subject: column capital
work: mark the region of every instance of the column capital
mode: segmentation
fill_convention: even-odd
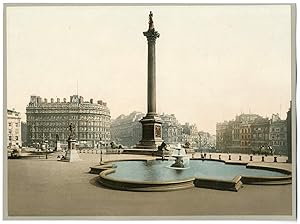
[[[156,31],[152,30],[147,30],[149,31],[143,32],[144,36],[146,36],[146,37],[149,43],[150,42],[154,42],[155,44],[156,39],[159,38],[160,34]]]

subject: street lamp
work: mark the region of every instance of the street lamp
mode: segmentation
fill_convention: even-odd
[[[99,160],[99,161],[100,166],[103,159],[102,151],[102,147],[103,143],[101,137],[100,140],[100,152],[99,157],[100,155]]]
[[[102,149],[100,149],[100,157],[99,162],[100,166],[103,158],[102,157]]]
[[[48,158],[48,140],[43,141],[45,142],[46,158],[47,160]]]

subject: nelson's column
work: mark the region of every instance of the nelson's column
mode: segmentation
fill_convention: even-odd
[[[148,102],[147,111],[148,109],[146,116],[140,121],[142,124],[142,139],[139,144],[137,144],[136,148],[151,149],[157,149],[158,145],[162,144],[162,128],[161,124],[162,122],[159,116],[156,112],[156,82],[155,47],[156,39],[161,35],[155,30],[153,20],[153,15],[150,10],[149,19],[149,26],[148,31],[142,33],[146,36],[148,44],[148,74],[147,104]]]

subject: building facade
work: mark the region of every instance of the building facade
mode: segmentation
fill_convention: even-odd
[[[139,121],[146,115],[144,113],[138,112],[135,111],[130,114],[126,116],[125,115],[121,115],[115,119],[111,121],[111,139],[119,144],[121,144],[128,147],[132,147],[136,145],[140,140],[142,137],[142,125]]]
[[[27,123],[25,122],[21,122],[21,134],[22,146],[27,146],[28,144],[28,136],[27,127]]]
[[[285,120],[281,120],[278,114],[273,114],[270,122],[269,131],[269,145],[274,149],[276,153],[283,154],[287,154],[287,147],[288,149],[287,142],[287,121]]]
[[[15,109],[11,110],[7,109],[7,147],[20,147],[22,146],[21,131],[21,118],[20,113],[14,110]]]
[[[225,143],[227,142],[226,140],[229,127],[228,122],[229,121],[224,121],[224,122],[216,124],[216,149],[222,152],[226,152],[227,150],[228,145]]]
[[[268,118],[259,118],[255,120],[254,120],[250,127],[251,129],[251,140],[250,138],[251,145],[251,149],[256,149],[256,150],[263,146],[270,146],[269,139],[269,128],[270,122]]]
[[[43,99],[39,96],[31,96],[30,101],[26,109],[28,141],[28,145],[39,145],[42,141],[47,140],[50,146],[54,146],[57,139],[62,143],[66,143],[69,133],[69,125],[72,123],[75,127],[75,137],[80,147],[88,147],[92,148],[97,147],[101,144],[108,144],[110,141],[110,112],[106,103],[99,99],[95,104],[92,99],[89,101],[84,101],[83,96],[73,95],[68,103],[65,97],[62,102],[58,97],[55,103],[53,98],[51,98],[49,103],[47,99]]]
[[[287,124],[286,120],[281,120],[278,114],[276,115],[272,115],[272,119],[267,118],[254,114],[240,114],[242,115],[236,116],[235,120],[225,121],[221,123],[217,123],[216,128],[216,149],[222,152],[237,153],[250,153],[258,150],[262,147],[270,147],[276,150],[274,151],[281,154],[286,154],[287,150]]]
[[[179,140],[182,144],[189,143],[191,147],[199,147],[199,138],[198,129],[196,125],[197,124],[192,124],[186,123],[183,125],[181,125],[181,134],[179,138]]]
[[[164,142],[170,145],[184,144],[188,142],[191,147],[198,147],[202,144],[200,142],[201,138],[198,131],[197,126],[194,124],[185,123],[184,125],[181,125],[176,118],[175,114],[168,114],[162,113],[160,117],[162,121],[162,138]],[[134,147],[138,143],[141,138],[142,134],[142,126],[139,121],[146,115],[140,112],[139,112],[133,112],[128,115],[121,115],[115,119],[111,123],[111,135],[112,141],[114,141],[125,146]],[[205,132],[200,132],[204,134],[202,135],[203,146],[211,148],[215,148],[215,135],[211,135]]]
[[[164,113],[160,115],[160,117],[162,120],[162,138],[165,143],[174,145],[179,143],[182,130],[181,126],[176,118],[174,114],[169,115]]]

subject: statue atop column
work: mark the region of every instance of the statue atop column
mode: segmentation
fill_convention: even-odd
[[[149,27],[148,31],[155,31],[154,26],[153,19],[153,15],[152,11],[150,11],[149,18]]]
[[[156,31],[155,31],[153,19],[153,15],[152,11],[150,11],[149,18],[149,27],[147,31],[142,33],[146,36],[148,41],[156,43],[155,42],[156,38],[157,38],[161,35]]]

